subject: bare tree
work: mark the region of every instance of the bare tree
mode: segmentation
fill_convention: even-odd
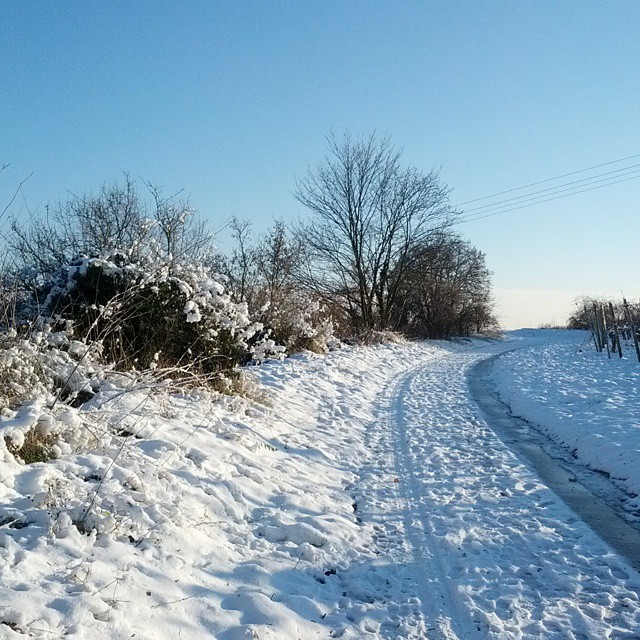
[[[280,344],[286,346],[290,352],[305,348],[323,348],[323,340],[332,337],[333,323],[324,305],[309,291],[300,285],[299,274],[306,259],[305,248],[300,236],[286,227],[283,221],[279,220],[263,235],[253,240],[249,223],[234,219],[231,224],[234,247],[230,256],[217,259],[216,268],[228,278],[230,288],[239,299],[247,303],[250,316],[263,324],[265,331]]]
[[[97,195],[75,196],[53,208],[47,207],[43,215],[33,215],[26,224],[13,220],[9,246],[19,269],[26,269],[45,277],[63,265],[82,255],[93,257],[117,251],[124,252],[132,261],[154,256],[169,264],[184,260],[200,262],[212,248],[213,236],[206,229],[204,223],[187,203],[178,201],[174,197],[164,198],[158,188],[147,184],[153,199],[153,205],[149,207],[140,195],[133,180],[125,174],[124,183],[105,184]]]
[[[145,223],[145,214],[133,181],[126,175],[124,184],[104,185],[98,196],[75,196],[53,208],[47,206],[44,215],[31,215],[26,225],[15,219],[12,223],[12,236],[8,239],[19,264],[32,268],[45,276],[80,255],[94,256],[117,249],[124,250],[144,244],[149,235],[149,225]]]
[[[254,240],[250,222],[233,217],[230,226],[234,246],[230,256],[218,258],[216,268],[229,279],[230,288],[238,299],[247,303],[251,314],[269,323],[273,321],[284,301],[294,293],[299,293],[298,275],[304,258],[303,244],[299,236],[289,231],[283,221],[279,220],[262,236]]]
[[[168,197],[163,196],[161,189],[149,183],[145,183],[153,198],[155,206],[153,211],[154,233],[158,238],[161,245],[161,250],[170,262],[188,261],[193,263],[199,262],[208,257],[213,247],[214,235],[207,228],[205,222],[190,205],[189,200],[176,200],[178,194]]]
[[[263,285],[267,304],[272,308],[276,308],[292,291],[297,285],[296,277],[303,260],[303,245],[300,236],[290,236],[283,221],[277,220],[273,226],[259,244],[256,250],[256,258],[257,270]]]
[[[29,179],[33,174],[31,173],[19,183],[9,200],[6,203],[0,212],[0,222],[4,219],[7,213],[13,204],[20,193],[23,186]],[[10,165],[8,164],[4,164],[0,166],[0,174],[4,172]]]
[[[404,168],[400,165],[401,154],[391,144],[388,137],[378,141],[373,133],[367,138],[354,139],[347,133],[341,141],[332,135],[328,138],[329,154],[320,165],[297,183],[296,198],[315,215],[303,230],[304,242],[311,256],[306,275],[306,283],[328,298],[341,300],[355,330],[389,327],[393,310],[398,304],[399,288],[410,259],[411,248],[437,229],[446,226],[455,214],[448,202],[448,188],[440,182],[437,170],[424,174],[412,167]]]
[[[251,239],[252,226],[249,221],[233,217],[229,225],[234,243],[233,250],[229,256],[217,256],[214,268],[228,278],[229,286],[239,301],[246,302],[252,313],[257,281],[256,250]]]
[[[411,263],[402,280],[400,287],[400,294],[403,304],[397,308],[394,317],[395,328],[416,336],[432,338],[448,338],[454,335],[466,335],[497,327],[497,323],[493,315],[493,303],[491,293],[491,274],[486,266],[484,254],[462,238],[449,232],[441,232],[431,236],[428,240],[413,247],[411,251]]]

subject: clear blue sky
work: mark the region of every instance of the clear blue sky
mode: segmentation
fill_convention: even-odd
[[[413,2],[298,0],[294,2],[62,0],[4,0],[0,25],[0,162],[11,165],[0,177],[0,203],[32,171],[15,214],[26,206],[38,210],[73,193],[92,191],[126,171],[173,191],[184,188],[194,205],[217,226],[233,215],[252,219],[261,230],[276,216],[291,220],[304,212],[292,196],[296,178],[323,158],[328,131],[389,134],[404,151],[405,160],[426,171],[440,166],[442,179],[452,187],[454,204],[640,152],[640,1],[417,1]],[[638,244],[640,237],[640,179],[462,225],[458,229],[487,255],[505,324],[509,326],[565,319],[567,299],[579,292],[640,295]]]

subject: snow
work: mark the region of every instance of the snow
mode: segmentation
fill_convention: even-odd
[[[582,463],[592,469],[606,473],[629,494],[639,496],[640,490],[640,365],[637,361],[632,345],[622,345],[626,358],[621,359],[614,353],[610,359],[596,352],[588,334],[576,332],[537,332],[531,346],[513,351],[499,359],[494,370],[494,379],[501,397],[510,407],[513,413],[534,424],[554,441],[567,449]],[[640,512],[640,499],[636,498],[629,501],[627,508]]]
[[[224,640],[483,638],[637,638],[640,625],[640,576],[567,508],[493,433],[470,398],[465,375],[478,360],[515,349],[498,360],[496,377],[502,394],[521,392],[528,417],[552,415],[562,388],[569,390],[571,366],[601,367],[586,351],[570,362],[561,357],[575,342],[538,334],[502,342],[416,343],[346,348],[321,356],[308,353],[250,369],[255,385],[248,398],[133,388],[124,393],[115,386],[81,408],[63,407],[52,417],[73,429],[77,443],[52,461],[24,465],[15,460],[0,437],[0,638],[213,638]],[[604,413],[606,401],[590,407],[574,400],[572,411],[596,422],[617,416],[615,436],[626,449],[622,424],[630,435],[636,405],[620,390],[615,413]],[[40,414],[33,405],[0,420],[0,435],[24,433],[24,424]],[[562,370],[567,382],[545,392],[545,370],[551,381]],[[598,371],[621,384],[612,360]],[[620,369],[631,375],[637,370],[625,362]]]

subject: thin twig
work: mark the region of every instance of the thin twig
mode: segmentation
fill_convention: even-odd
[[[214,589],[212,588],[203,587],[198,591],[190,596],[185,597],[171,601],[154,605],[150,608],[158,608],[171,605],[198,597],[204,593],[214,591]]]
[[[8,203],[4,208],[0,214],[0,219],[4,216],[11,206],[17,197],[20,192],[23,185],[30,179],[34,172],[31,172],[27,177],[20,182],[12,197]],[[2,168],[3,171],[8,165],[4,165]]]

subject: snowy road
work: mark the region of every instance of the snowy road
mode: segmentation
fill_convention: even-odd
[[[551,489],[608,544],[624,557],[636,571],[640,570],[640,524],[634,513],[629,508],[631,500],[630,494],[612,482],[610,474],[590,468],[577,458],[569,448],[560,446],[543,433],[540,426],[513,415],[511,408],[502,401],[491,378],[491,374],[501,355],[481,361],[470,370],[468,381],[473,399],[481,408],[486,419],[503,443],[538,474],[541,480]]]
[[[639,576],[595,536],[493,433],[471,400],[465,377],[468,368],[487,352],[453,353],[403,375],[388,390],[385,408],[372,439],[379,451],[394,450],[393,461],[398,478],[395,508],[391,496],[379,495],[375,510],[397,516],[385,526],[403,530],[412,559],[405,569],[415,585],[422,621],[416,626],[415,637],[472,639],[477,638],[640,638]]]

